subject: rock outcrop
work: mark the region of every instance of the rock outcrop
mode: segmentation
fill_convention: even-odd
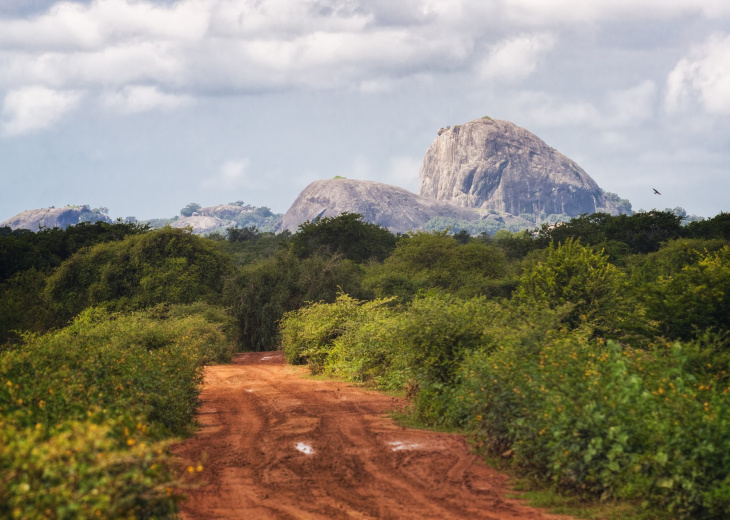
[[[383,226],[394,232],[404,232],[422,229],[430,219],[438,216],[470,221],[478,220],[483,216],[477,211],[418,196],[402,188],[372,181],[363,181],[340,178],[336,179],[315,181],[304,189],[284,216],[280,230],[296,231],[299,224],[308,220],[312,220],[318,216],[333,217],[345,212],[362,214],[364,220]]]
[[[0,223],[0,227],[9,227],[14,230],[17,229],[27,229],[33,231],[38,231],[41,227],[50,228],[58,227],[63,228],[83,222],[89,222],[102,221],[112,223],[111,219],[105,214],[97,211],[93,211],[87,206],[68,206],[59,208],[44,208],[24,211]]]
[[[605,197],[604,193],[592,178],[576,163],[548,145],[532,133],[507,121],[482,118],[453,128],[441,129],[438,137],[428,149],[421,167],[419,192],[420,196],[465,207],[506,212],[514,215],[565,214],[572,216],[600,211],[618,214],[617,206]]]
[[[181,217],[168,225],[173,228],[182,228],[191,227],[194,234],[208,234],[215,231],[219,231],[228,227],[236,227],[236,222],[221,219],[216,217],[201,215],[196,213],[189,217]]]

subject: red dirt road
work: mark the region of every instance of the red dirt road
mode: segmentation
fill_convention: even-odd
[[[357,388],[344,383],[301,378],[303,369],[286,365],[281,352],[239,354],[233,364],[207,367],[198,420],[203,428],[193,437],[178,445],[174,450],[185,466],[203,460],[204,470],[195,476],[204,483],[200,487],[184,491],[189,497],[182,505],[183,519],[489,519],[567,520],[565,516],[549,515],[505,496],[509,491],[506,477],[478,462],[463,438],[454,435],[402,428],[385,414],[406,404],[404,400]]]

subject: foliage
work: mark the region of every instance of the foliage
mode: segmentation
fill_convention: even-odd
[[[320,373],[333,362],[330,358],[334,341],[365,320],[373,320],[375,315],[388,300],[379,300],[364,302],[341,293],[333,303],[314,303],[300,309],[286,313],[280,323],[281,337],[281,346],[289,363],[298,364],[307,364],[313,374]]]
[[[228,281],[225,292],[225,300],[236,320],[238,345],[242,350],[257,351],[275,349],[278,339],[277,324],[286,312],[297,309],[309,302],[333,302],[340,291],[345,291],[355,295],[360,295],[361,269],[353,262],[337,254],[332,255],[317,253],[302,260],[289,250],[283,250],[270,257],[244,266],[236,276]]]
[[[567,238],[566,242],[549,251],[545,260],[538,263],[524,274],[519,281],[519,289],[515,296],[516,301],[530,304],[539,303],[554,308],[572,304],[572,310],[565,318],[565,322],[569,327],[574,328],[587,321],[602,331],[614,331],[627,312],[622,295],[625,291],[625,275],[607,261],[607,257],[581,245],[578,241]]]
[[[686,236],[694,238],[704,238],[708,239],[717,238],[726,240],[730,240],[730,213],[726,212],[722,212],[712,218],[699,221],[695,221],[688,223],[685,229]]]
[[[699,253],[696,261],[683,267],[679,272],[665,276],[660,276],[656,282],[645,287],[640,296],[646,305],[648,317],[659,322],[659,332],[669,338],[688,339],[695,337],[697,333],[710,328],[719,331],[730,331],[730,248],[726,245],[722,249],[712,252]]]
[[[180,210],[180,214],[185,217],[189,217],[191,216],[201,208],[201,205],[197,203],[190,203]]]
[[[117,222],[112,224],[100,221],[91,223],[86,222],[64,228],[44,228],[35,233],[25,229],[12,230],[8,228],[1,228],[0,237],[0,284],[19,272],[31,269],[43,271],[56,267],[79,250],[102,243],[122,240],[128,236],[142,234],[150,230],[147,226],[134,223]]]
[[[583,214],[559,225],[553,226],[543,225],[538,234],[538,241],[543,247],[552,242],[563,242],[569,238],[580,239],[586,245],[599,245],[609,241],[615,241],[625,243],[633,254],[644,254],[658,250],[662,242],[682,237],[683,231],[681,223],[682,218],[669,211],[658,211],[654,210],[649,212],[638,212],[631,215],[622,214],[617,216],[612,216],[605,213]]]
[[[602,340],[588,340],[586,333],[553,330],[542,344],[525,344],[490,352],[477,351],[464,363],[461,397],[472,402],[479,437],[488,453],[506,458],[535,477],[549,478],[559,490],[597,495],[603,498],[639,498],[683,518],[724,518],[730,506],[730,496],[727,492],[727,468],[730,461],[724,454],[730,445],[730,408],[724,394],[728,391],[708,381],[701,381],[688,367],[684,348],[678,344],[646,353],[626,350],[614,343],[603,344]]]
[[[47,280],[44,294],[59,319],[63,320],[75,315],[86,307],[102,304],[111,310],[141,309],[164,302],[175,303],[189,303],[201,300],[212,302],[220,297],[225,277],[232,271],[230,260],[217,251],[211,242],[179,229],[165,228],[140,235],[131,236],[121,241],[102,244],[78,252],[62,264]]]
[[[509,276],[507,260],[500,249],[480,241],[474,241],[461,245],[445,232],[435,233],[418,232],[400,239],[394,252],[381,264],[369,265],[363,285],[380,297],[398,296],[402,301],[409,301],[419,291],[433,288],[442,289],[464,297],[479,295],[502,296],[508,295],[514,286]]]
[[[173,513],[175,499],[170,490],[173,483],[173,466],[165,454],[165,437],[186,431],[195,411],[204,363],[230,360],[231,347],[221,327],[196,313],[202,309],[173,309],[165,309],[163,318],[141,313],[125,315],[108,313],[99,309],[87,309],[66,328],[46,335],[29,335],[18,348],[0,355],[0,503],[0,517],[91,518],[163,517]]]
[[[340,253],[346,258],[359,263],[372,259],[381,261],[392,252],[395,247],[397,237],[383,227],[364,221],[362,215],[355,213],[345,213],[335,217],[325,217],[313,222],[308,221],[299,225],[298,232],[293,236],[292,247],[295,254],[301,258],[305,258],[317,252],[332,253]]]

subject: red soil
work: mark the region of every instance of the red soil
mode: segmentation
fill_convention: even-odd
[[[507,477],[479,462],[462,436],[399,427],[386,413],[404,406],[406,401],[338,382],[302,378],[303,369],[286,365],[281,352],[239,354],[233,364],[207,367],[198,420],[203,427],[197,434],[174,448],[184,467],[203,461],[204,470],[192,477],[202,485],[183,491],[189,498],[181,504],[183,519],[526,519],[535,520],[568,519],[525,506],[519,499],[508,498]]]

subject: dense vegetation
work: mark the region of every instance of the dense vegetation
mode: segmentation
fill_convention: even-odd
[[[307,364],[311,370],[407,394],[413,401],[413,419],[427,425],[470,430],[484,454],[568,494],[645,503],[658,517],[725,518],[730,514],[730,336],[730,214],[684,225],[677,211],[652,211],[620,216],[586,215],[556,226],[545,225],[533,231],[472,235],[468,232],[419,232],[396,236],[351,214],[304,223],[297,234],[262,232],[254,226],[240,226],[205,238],[169,228],[154,230],[132,223],[94,223],[33,233],[0,229],[0,516],[24,518],[163,517],[174,515],[180,472],[165,451],[169,441],[190,429],[203,365],[228,360],[234,350],[283,349],[291,362]]]
[[[560,226],[543,226],[535,234],[501,232],[492,237],[418,233],[401,237],[393,253],[381,263],[364,264],[360,294],[341,292],[334,302],[320,301],[287,313],[281,323],[282,346],[290,362],[308,364],[313,373],[325,373],[387,389],[403,391],[413,399],[413,416],[423,424],[471,431],[485,454],[565,493],[608,500],[622,499],[653,508],[650,516],[673,518],[727,518],[730,514],[730,401],[730,251],[728,214],[682,226],[681,217],[667,210],[616,216],[584,215]]]

